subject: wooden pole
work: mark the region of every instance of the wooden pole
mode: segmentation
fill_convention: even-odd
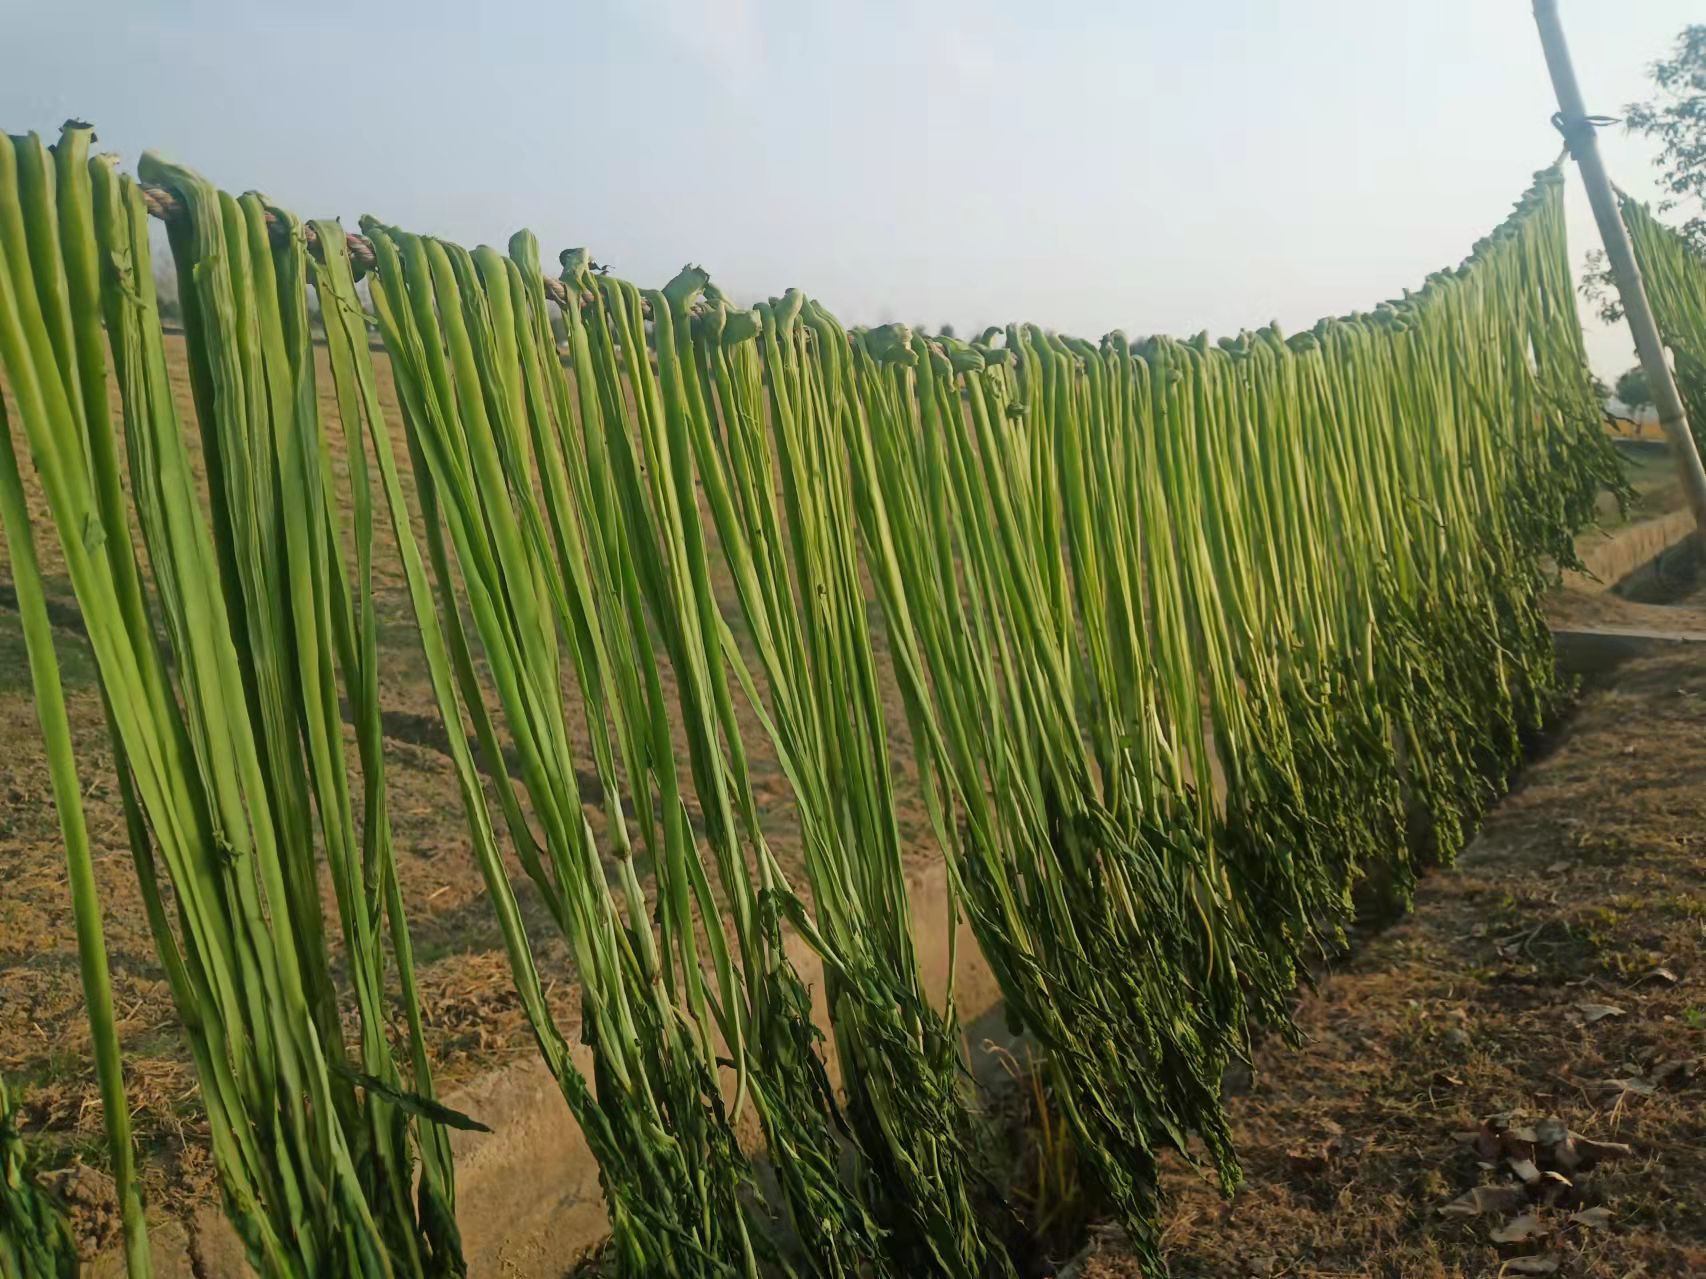
[[[1560,109],[1558,119],[1587,191],[1640,360],[1654,398],[1663,429],[1671,444],[1684,490],[1695,519],[1697,537],[1706,537],[1706,476],[1662,342],[1617,200],[1598,148],[1595,125],[1588,117],[1558,12],[1557,0],[1533,0],[1534,15]]]

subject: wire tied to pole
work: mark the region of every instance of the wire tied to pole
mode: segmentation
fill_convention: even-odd
[[[1567,116],[1562,110],[1551,116],[1551,122],[1564,138],[1566,149],[1572,158],[1576,158],[1579,145],[1591,137],[1598,129],[1622,123],[1621,118],[1601,115]]]

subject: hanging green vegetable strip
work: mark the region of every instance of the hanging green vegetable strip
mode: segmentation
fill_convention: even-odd
[[[354,281],[342,228],[336,221],[312,223],[319,250],[308,264],[322,316],[349,473],[349,504],[356,560],[353,603],[347,566],[330,578],[332,617],[360,755],[363,782],[362,877],[366,900],[357,923],[365,952],[372,953],[381,909],[389,925],[403,1009],[408,1027],[412,1094],[431,1101],[434,1091],[405,908],[398,876],[388,813],[379,693],[378,632],[372,577],[373,509],[361,391],[352,345],[366,346],[365,314],[348,300],[354,297]],[[449,1266],[461,1255],[448,1131],[439,1123],[420,1123],[417,1130],[421,1158],[418,1209],[424,1247]],[[324,425],[315,414],[316,436],[304,462],[319,465],[319,490],[304,477],[304,490],[321,513],[326,557],[336,560],[344,551],[340,492],[334,476]],[[398,1073],[378,1031],[383,1023],[363,1017],[363,1071],[395,1088]],[[393,1111],[389,1133],[381,1126],[373,1131],[380,1175],[387,1175],[400,1155],[406,1161],[407,1124]],[[287,292],[286,260],[296,255],[294,236],[279,256],[281,292]],[[311,368],[305,328],[296,338],[302,367]],[[407,1184],[391,1181],[389,1190],[407,1192]],[[378,989],[361,992],[377,1006]],[[300,449],[311,443],[304,432],[296,441]]]
[[[360,1024],[359,1074],[375,1081],[359,1110],[352,1094],[319,915],[318,871],[300,821],[280,828],[280,847],[299,846],[291,892],[302,966],[331,1005],[317,1019],[356,1164],[390,1250],[408,1272],[461,1267],[447,1180],[428,1181],[420,1219],[413,1208],[409,1116],[386,1098],[403,1087],[386,1035],[385,960],[380,931],[391,879],[373,655],[358,656],[347,582],[317,407],[306,305],[307,252],[301,228],[285,213],[271,212],[286,232],[275,252],[264,204],[255,196],[219,200],[224,243],[212,226],[197,226],[193,175],[156,165],[156,174],[185,196],[190,215],[172,225],[186,298],[186,333],[206,455],[219,461],[210,478],[229,496],[215,506],[216,534],[239,583],[226,579],[227,598],[242,597],[249,644],[239,647],[250,697],[260,702],[274,804],[297,803],[311,792],[335,892]],[[338,665],[356,713],[367,796],[363,833],[356,830],[344,758]],[[208,322],[211,311],[228,305],[236,316],[234,350],[226,326]],[[221,261],[230,264],[230,296],[218,294]]]
[[[189,757],[186,726],[163,692],[167,686],[152,633],[131,632],[108,558],[91,554],[84,541],[100,507],[82,460],[82,429],[71,413],[67,387],[76,381],[75,367],[61,367],[44,343],[31,346],[19,331],[16,298],[34,297],[36,285],[21,256],[7,250],[7,303],[0,311],[0,354],[18,398],[23,419],[114,716],[135,773],[137,791],[175,875],[195,982],[183,962],[174,962],[176,942],[167,931],[161,944],[186,1023],[203,1025],[212,1044],[198,1043],[208,1066],[221,1075],[207,1084],[206,1099],[224,1164],[233,1165],[232,1178],[247,1189],[259,1175],[258,1133],[227,1118],[243,1106],[235,1069],[250,1075],[255,1063],[247,1050],[225,1055],[224,1034],[243,1035],[245,1020],[230,969],[241,958],[224,909],[216,904],[219,867],[205,802],[198,803],[190,788],[202,779]],[[274,1228],[256,1208],[239,1214],[239,1227],[259,1255],[278,1258],[280,1273],[293,1273]],[[123,257],[112,256],[118,246],[103,234],[103,245],[115,270],[135,269],[136,246],[126,242]],[[112,336],[120,367],[121,390],[130,395],[125,379],[125,334],[116,327]],[[166,917],[154,891],[150,919],[162,927]],[[236,752],[224,747],[217,756],[226,768]],[[11,223],[18,206],[8,202],[1,216]],[[34,309],[35,330],[44,332],[39,309]],[[54,266],[46,252],[37,258],[50,271]],[[172,477],[163,467],[154,472],[162,482]],[[137,431],[132,446],[145,447]]]
[[[1146,827],[1147,813],[1116,814],[1100,801],[1086,755],[1060,637],[1068,615],[1044,565],[1061,543],[1047,543],[1028,512],[1046,505],[1036,487],[1051,477],[1055,423],[1033,423],[1042,397],[1025,401],[999,361],[1029,357],[1016,332],[1003,352],[960,357],[971,427],[964,430],[960,396],[950,391],[956,361],[891,327],[857,337],[858,394],[869,425],[853,463],[865,541],[914,729],[914,741],[932,812],[944,815],[937,836],[951,850],[979,940],[1000,977],[1012,1013],[1048,1047],[1064,1106],[1112,1194],[1135,1225],[1151,1218],[1154,1142],[1165,1131],[1183,1148],[1187,1121],[1205,1112],[1218,1088],[1213,1003],[1200,983],[1202,934],[1213,902],[1189,889],[1201,862],[1185,844],[1188,825]]]
[[[454,606],[441,625],[401,485],[389,428],[381,408],[366,333],[366,322],[343,240],[327,223],[322,234],[323,260],[315,278],[324,313],[333,380],[344,431],[366,433],[417,620],[434,693],[447,724],[460,727],[464,720],[457,689],[477,688],[469,651]],[[568,1046],[549,1011],[486,802],[482,781],[465,733],[456,730],[447,736],[476,857],[499,918],[516,985],[548,1066],[560,1084],[599,1161],[611,1200],[614,1235],[625,1262],[641,1268],[654,1258],[664,1266],[676,1227],[668,1201],[656,1208],[628,1194],[622,1147],[616,1144],[615,1123],[629,1118],[619,1103],[607,1097],[601,1105],[571,1063]],[[421,488],[430,551],[443,582],[448,571],[432,488]],[[504,760],[483,702],[477,700],[468,707],[488,759],[501,771]],[[373,293],[379,327],[397,344],[404,339],[383,289]],[[399,360],[399,387],[407,420],[419,411],[418,386],[405,376]],[[642,1120],[636,1130],[669,1152],[669,1142]],[[532,837],[518,846],[524,857],[538,858]],[[506,784],[501,792],[507,811],[513,797]],[[352,485],[362,483],[362,470],[352,470]],[[518,812],[510,829],[526,828]],[[425,463],[417,456],[417,477],[425,474]],[[380,239],[380,252],[384,258],[390,242]],[[402,274],[393,257],[392,277]]]
[[[1662,338],[1672,354],[1675,374],[1696,443],[1706,440],[1706,261],[1677,233],[1654,217],[1646,205],[1625,196],[1622,200],[1622,212]]]

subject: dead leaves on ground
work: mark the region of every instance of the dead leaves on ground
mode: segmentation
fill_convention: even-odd
[[[1555,1243],[1572,1232],[1610,1229],[1614,1217],[1610,1207],[1586,1204],[1592,1193],[1591,1172],[1602,1163],[1632,1157],[1633,1149],[1625,1143],[1596,1140],[1572,1131],[1556,1116],[1547,1116],[1531,1126],[1512,1123],[1513,1116],[1499,1115],[1485,1119],[1477,1130],[1452,1134],[1473,1151],[1480,1167],[1505,1178],[1495,1184],[1478,1186],[1438,1208],[1440,1217],[1465,1219],[1491,1217],[1495,1223],[1486,1234],[1491,1243],[1524,1251]],[[1526,1253],[1506,1258],[1499,1273],[1529,1275],[1556,1273],[1562,1261],[1558,1252]]]
[[[1609,1017],[1621,1017],[1626,1015],[1626,1011],[1619,1006],[1588,1001],[1581,1001],[1574,1005],[1566,1014],[1567,1018],[1575,1024],[1590,1025]]]

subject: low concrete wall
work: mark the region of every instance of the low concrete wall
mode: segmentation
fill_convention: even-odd
[[[1613,590],[1635,575],[1653,565],[1662,555],[1687,541],[1694,528],[1692,513],[1685,509],[1621,528],[1606,535],[1588,534],[1577,548],[1587,572],[1571,570],[1563,574],[1566,588],[1592,594]]]

